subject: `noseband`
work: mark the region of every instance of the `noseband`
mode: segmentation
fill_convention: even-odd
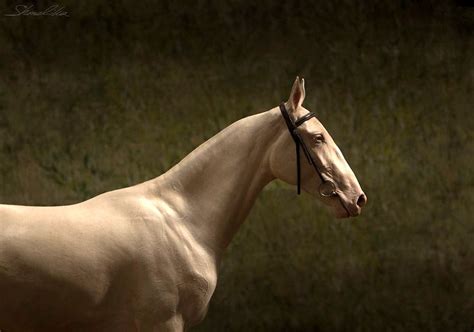
[[[307,114],[293,122],[290,117],[284,103],[280,103],[280,109],[281,113],[285,121],[289,131],[295,143],[296,149],[297,182],[297,194],[299,195],[301,191],[300,149],[302,147],[305,155],[310,165],[312,165],[321,180],[321,183],[319,187],[319,192],[322,197],[337,196],[336,187],[332,181],[325,179],[311,155],[310,151],[306,145],[302,138],[299,134],[297,128],[302,124],[312,118],[317,116],[312,112]]]

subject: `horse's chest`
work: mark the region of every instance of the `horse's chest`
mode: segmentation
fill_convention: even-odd
[[[206,312],[210,300],[216,286],[217,277],[216,272],[216,266],[210,263],[208,259],[196,253],[193,258],[193,259],[187,262],[186,266],[183,266],[177,287],[178,288],[179,304],[178,309],[187,320],[191,322],[197,322],[203,319]]]
[[[178,310],[189,322],[197,322],[203,319],[206,312],[211,297],[215,288],[215,281],[208,277],[206,278],[204,273],[193,273],[186,276],[178,286],[178,291],[179,301]]]
[[[203,247],[189,241],[173,241],[173,243],[160,252],[158,259],[159,263],[157,267],[158,278],[159,282],[154,289],[159,295],[165,293],[171,295],[174,301],[166,301],[166,311],[176,312],[182,315],[187,324],[192,325],[202,320],[206,314],[208,305],[216,286],[217,278],[217,268],[214,260],[208,251],[204,250]]]

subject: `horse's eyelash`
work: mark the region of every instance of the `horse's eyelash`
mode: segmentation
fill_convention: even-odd
[[[314,136],[314,140],[323,141],[324,141],[324,136],[322,134],[318,134]]]

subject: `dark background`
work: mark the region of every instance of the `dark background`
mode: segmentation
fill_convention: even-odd
[[[306,78],[306,107],[314,111],[338,143],[370,199],[361,217],[349,220],[334,220],[324,207],[309,196],[296,197],[294,189],[278,182],[270,184],[260,196],[250,216],[226,253],[208,316],[196,331],[470,331],[474,326],[474,138],[473,125],[474,11],[469,2],[429,1],[201,1],[75,1],[71,0],[23,2],[6,0],[0,5],[0,199],[2,203],[37,205],[67,204],[84,200],[102,192],[138,183],[161,174],[208,138],[237,119],[274,107],[288,96],[294,78],[298,74]],[[32,3],[40,10],[56,3],[65,7],[70,17],[6,17],[17,5]]]

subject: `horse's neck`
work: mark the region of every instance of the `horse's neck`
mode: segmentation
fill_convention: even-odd
[[[283,127],[283,121],[277,109],[272,110],[242,119],[228,127],[201,145],[161,177],[157,179],[160,193],[172,207],[181,222],[185,223],[190,229],[206,246],[212,248],[219,257],[229,243],[248,214],[258,194],[268,182],[273,179],[269,164],[269,156],[272,144]]]

